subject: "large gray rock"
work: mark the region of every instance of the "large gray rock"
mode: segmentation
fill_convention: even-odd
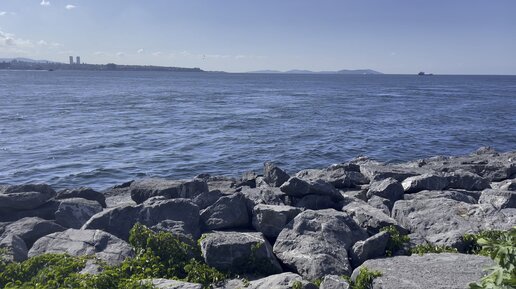
[[[173,199],[167,200],[151,199],[140,205],[128,205],[107,209],[95,215],[83,225],[82,229],[97,229],[105,231],[118,237],[124,240],[128,240],[130,229],[138,222],[149,227],[151,227],[165,220],[180,221],[184,223],[185,235],[191,235],[198,239],[200,234],[199,221],[199,209],[191,200],[185,199]]]
[[[402,200],[395,203],[392,212],[392,216],[403,226],[422,239],[431,244],[455,247],[460,250],[464,249],[464,242],[461,237],[468,233],[477,233],[483,230],[507,230],[516,224],[516,209],[511,208],[499,210],[488,204],[471,204],[446,198]]]
[[[69,229],[62,232],[53,233],[45,236],[36,241],[28,253],[29,257],[37,256],[47,253],[63,253],[75,256],[95,255],[95,257],[106,262],[111,265],[119,264],[125,259],[134,255],[132,247],[126,242],[108,233],[98,230],[83,230]]]
[[[225,195],[221,191],[217,190],[213,190],[211,191],[202,193],[197,196],[193,199],[193,201],[201,210],[206,208],[212,205],[213,204],[220,198]]]
[[[478,202],[480,204],[489,204],[499,209],[510,208],[516,208],[516,191],[509,191],[493,190],[490,189],[482,191],[482,192]]]
[[[203,288],[201,284],[192,283],[180,281],[175,280],[158,278],[153,278],[155,279],[150,279],[142,280],[142,282],[147,282],[153,285],[155,288],[160,289],[201,289]]]
[[[331,209],[317,211],[307,210],[298,215],[282,230],[277,239],[274,246],[274,252],[280,261],[291,269],[306,278],[310,280],[322,277],[329,274],[335,274],[339,275],[351,273],[351,265],[349,264],[347,250],[357,241],[366,239],[368,236],[366,231],[356,224],[348,214]]]
[[[56,193],[51,187],[45,184],[27,184],[25,185],[0,185],[0,209],[28,210],[36,208],[43,205],[50,199],[54,197]]]
[[[266,237],[271,238],[276,238],[284,227],[296,216],[303,210],[299,208],[287,206],[267,205],[259,204],[254,207],[253,212],[253,216],[252,223],[254,228],[258,231],[263,233]]]
[[[51,199],[42,204],[42,205],[32,209],[24,209],[24,210],[9,208],[0,208],[0,222],[13,222],[23,218],[30,217],[37,217],[48,220],[55,220],[55,213],[60,203],[60,200]]]
[[[271,162],[265,162],[264,165],[264,174],[263,178],[266,183],[273,187],[279,187],[291,177],[287,174],[287,173]]]
[[[285,205],[285,200],[287,197],[279,188],[273,187],[266,187],[252,188],[244,187],[240,190],[246,200],[248,211],[251,212],[255,206],[259,204],[274,205]]]
[[[96,201],[89,200],[81,198],[71,198],[62,200],[55,214],[55,218],[57,223],[67,228],[72,228],[79,229],[85,223],[94,215],[102,211],[102,205]]]
[[[371,198],[374,196],[382,197],[388,200],[393,204],[398,200],[403,198],[404,192],[403,186],[396,180],[392,178],[388,178],[383,180],[374,182],[371,183],[367,192],[367,198]]]
[[[390,237],[389,233],[385,232],[381,232],[363,241],[359,241],[354,244],[350,251],[351,259],[351,263],[353,267],[357,267],[367,260],[382,257],[385,255],[385,250]]]
[[[381,229],[388,226],[393,226],[397,227],[401,231],[406,231],[398,223],[396,220],[387,215],[381,210],[373,207],[364,202],[351,202],[343,207],[341,211],[345,212],[351,216],[356,223],[363,228],[366,229],[369,235],[374,235],[380,232]]]
[[[253,232],[214,232],[204,234],[200,242],[202,254],[207,264],[220,270],[238,273],[252,273],[273,274],[282,272],[281,267],[273,253],[271,246],[261,233]]]
[[[490,148],[482,148],[471,154],[464,156],[452,157],[448,157],[437,159],[424,160],[425,164],[424,167],[435,171],[446,172],[451,172],[461,170],[468,171],[476,174],[491,181],[500,181],[509,178],[516,173],[516,151],[504,153],[499,153]]]
[[[385,214],[388,216],[390,216],[390,209],[392,208],[393,204],[392,202],[386,199],[376,196],[372,196],[367,202],[369,205],[380,210]]]
[[[339,276],[335,275],[326,275],[323,279],[320,285],[319,289],[348,289],[350,288],[350,284],[345,280]]]
[[[343,198],[339,190],[337,190],[334,186],[327,182],[322,180],[306,181],[301,179],[297,177],[292,177],[280,187],[280,190],[289,196],[296,198],[302,198],[309,195],[324,196],[331,198],[333,202],[337,203],[343,200]]]
[[[406,193],[414,193],[425,190],[440,190],[444,189],[448,186],[449,182],[447,178],[439,175],[427,173],[427,174],[420,175],[407,178],[402,183],[403,188]]]
[[[209,191],[207,183],[203,180],[198,179],[188,180],[169,180],[152,178],[135,181],[131,183],[129,189],[132,199],[139,204],[152,197],[158,196],[162,196],[169,199],[178,198],[193,198],[202,193]]]
[[[29,249],[35,241],[44,236],[52,233],[62,231],[66,229],[60,225],[59,225],[54,222],[36,217],[28,217],[19,220],[6,226],[4,234],[11,234],[19,236],[26,244]]]
[[[7,234],[0,237],[0,248],[5,250],[4,254],[0,254],[0,261],[13,262],[21,262],[27,259],[28,250],[25,243],[21,238],[16,235],[12,234]]]
[[[426,199],[445,198],[468,203],[472,204],[476,204],[477,200],[470,192],[464,191],[451,190],[435,191],[430,191],[424,190],[426,191],[421,191],[417,193],[404,195],[404,200]],[[481,194],[476,194],[479,196]]]
[[[445,174],[445,176],[448,180],[448,184],[447,188],[462,189],[467,190],[480,191],[490,187],[490,184],[488,179],[480,177],[480,176],[474,173],[466,171],[461,169],[450,173]]]
[[[375,181],[379,181],[384,179],[391,178],[395,179],[400,182],[409,177],[416,176],[428,171],[418,168],[410,168],[397,165],[387,165],[372,161],[366,161],[360,163],[360,172],[367,178],[372,182]]]
[[[249,215],[245,198],[242,194],[239,193],[228,196],[222,197],[213,204],[201,212],[201,219],[204,229],[210,230],[234,228],[244,228],[249,227],[250,223]]]
[[[359,166],[343,165],[334,165],[326,169],[309,169],[303,170],[297,173],[295,176],[308,182],[320,180],[327,182],[331,184],[335,187],[340,189],[347,188],[354,188],[359,186],[365,184],[369,183],[369,181],[359,170]]]
[[[484,269],[493,265],[493,263],[488,257],[473,255],[443,253],[441,254],[428,254],[421,256],[417,255],[407,256],[400,256],[389,258],[369,260],[365,262],[362,266],[355,269],[351,279],[355,279],[362,267],[381,272],[382,276],[376,278],[373,282],[371,289],[441,289],[445,288],[456,289],[467,289],[469,283],[477,281],[484,276]]]
[[[98,202],[101,206],[105,208],[107,206],[106,204],[106,200],[105,195],[101,193],[96,191],[91,188],[87,187],[79,187],[81,188],[72,189],[68,189],[57,192],[56,199],[60,199],[81,198]]]
[[[250,282],[248,289],[292,289],[296,283],[300,285],[299,289],[317,289],[316,285],[305,280],[299,275],[294,273],[288,272],[279,274],[273,275]]]

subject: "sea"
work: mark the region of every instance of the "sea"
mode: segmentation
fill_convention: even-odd
[[[261,172],[265,161],[271,160],[291,174],[305,168],[318,168],[348,161],[358,156],[366,156],[383,162],[394,163],[438,155],[461,155],[470,153],[482,146],[490,146],[499,151],[516,150],[516,76],[401,75],[250,74],[177,72],[96,71],[0,71],[0,183],[18,184],[35,182],[51,184],[56,189],[87,186],[100,190],[134,179],[153,177],[176,179],[191,178],[202,173],[237,177],[249,170]]]

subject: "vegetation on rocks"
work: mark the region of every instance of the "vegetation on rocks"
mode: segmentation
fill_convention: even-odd
[[[510,230],[505,232],[494,232],[490,233],[484,232],[476,241],[477,245],[481,247],[479,252],[483,254],[487,254],[495,261],[496,265],[486,270],[490,273],[482,278],[479,282],[470,284],[470,289],[505,289],[516,288],[516,227],[514,227]]]
[[[350,289],[371,289],[375,278],[382,276],[382,275],[381,271],[371,270],[366,267],[361,267],[358,274],[353,282],[348,276],[342,276],[349,284],[350,285]]]
[[[207,265],[202,261],[199,248],[183,242],[168,232],[155,233],[143,225],[136,224],[131,231],[129,240],[136,253],[135,257],[127,259],[117,266],[109,266],[100,263],[101,272],[97,274],[81,274],[80,271],[86,266],[86,262],[94,257],[75,257],[59,254],[46,254],[31,258],[23,262],[6,263],[0,260],[0,288],[23,288],[42,289],[65,288],[92,289],[129,288],[152,288],[152,284],[143,282],[140,280],[155,278],[163,278],[181,280],[201,284],[207,288],[210,284],[219,282],[225,279],[226,275]]]
[[[428,244],[421,244],[414,247],[410,249],[410,253],[412,254],[416,254],[421,255],[428,253],[458,253],[458,250],[455,248],[447,246],[443,246],[430,244],[426,243]]]
[[[391,225],[391,226],[384,227],[381,231],[385,231],[390,234],[389,235],[389,240],[386,247],[386,256],[393,256],[394,253],[399,250],[403,248],[410,240],[409,236],[407,235],[401,234],[399,231],[395,226]]]

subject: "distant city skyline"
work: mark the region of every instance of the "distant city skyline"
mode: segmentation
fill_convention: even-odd
[[[350,69],[371,69],[387,73],[415,73],[422,71],[439,74],[516,74],[516,1],[510,0],[483,1],[479,0],[430,1],[414,0],[373,1],[329,0],[320,1],[284,0],[243,1],[239,0],[203,1],[155,0],[150,2],[113,0],[108,1],[92,0],[0,0],[0,58],[22,57],[67,63],[70,56],[81,56],[82,62],[188,67],[233,72],[304,69],[315,71]]]

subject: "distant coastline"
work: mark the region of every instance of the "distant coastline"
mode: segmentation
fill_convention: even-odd
[[[98,71],[161,71],[184,72],[206,72],[199,68],[168,67],[166,66],[140,65],[121,65],[112,63],[104,64],[68,64],[42,60],[36,60],[21,58],[15,58],[13,59],[0,59],[0,70],[39,70],[43,71],[45,70],[49,71],[62,70],[75,70]]]

